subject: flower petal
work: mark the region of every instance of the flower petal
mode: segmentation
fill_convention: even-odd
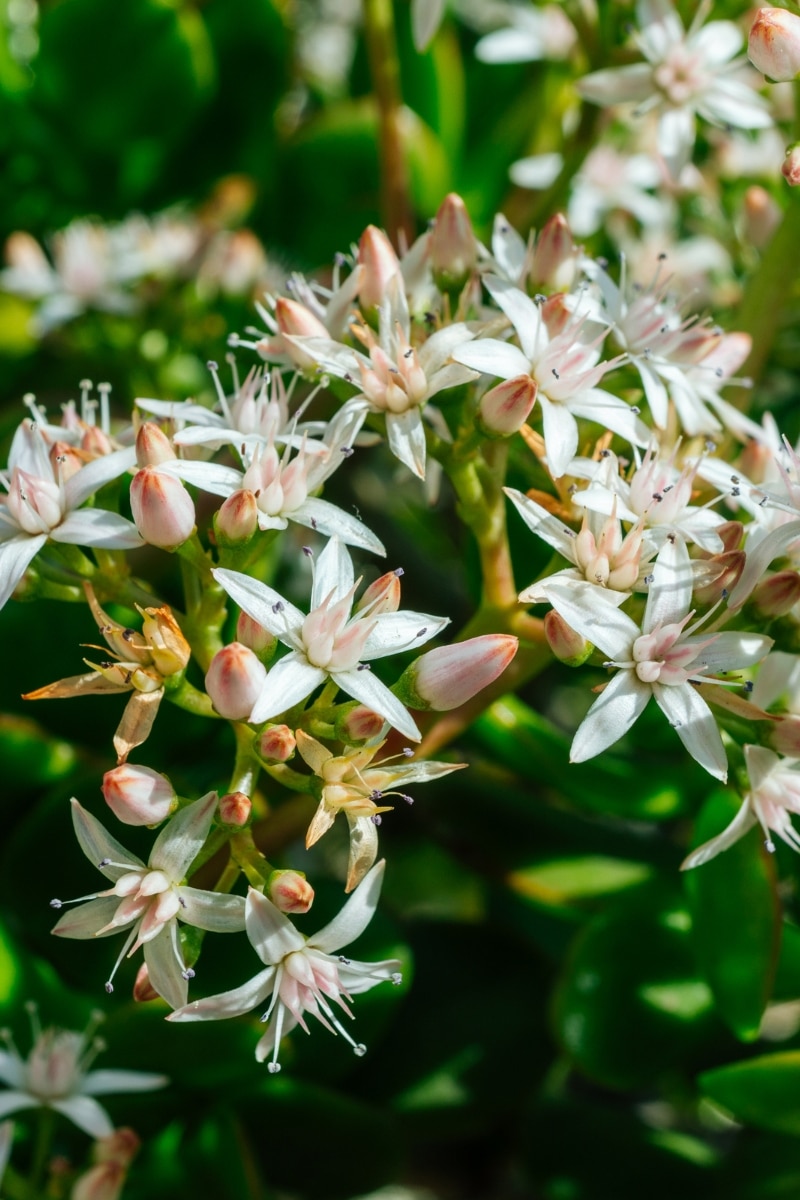
[[[143,951],[150,981],[153,987],[172,1009],[179,1008],[186,1004],[188,993],[188,983],[182,972],[183,959],[178,940],[177,922],[173,919],[167,922],[161,932],[145,943]]]
[[[311,665],[302,655],[291,652],[272,666],[268,671],[266,681],[250,715],[250,723],[259,724],[286,711],[306,698],[327,679],[326,671]]]
[[[241,609],[276,637],[291,645],[286,636],[288,630],[300,628],[305,618],[303,613],[269,586],[242,573],[222,568],[211,570],[214,578]]]
[[[87,1095],[111,1094],[121,1092],[135,1092],[153,1090],[166,1086],[169,1082],[168,1077],[160,1074],[130,1070],[119,1070],[112,1069],[91,1071],[82,1077],[80,1090]]]
[[[248,938],[262,962],[268,966],[277,965],[288,954],[303,949],[305,940],[288,917],[282,912],[266,897],[251,887],[247,895],[245,920]]]
[[[195,927],[214,932],[239,932],[245,930],[245,901],[242,896],[230,895],[183,886],[177,890],[182,907],[178,915],[180,920]]]
[[[65,1099],[50,1101],[48,1106],[60,1113],[71,1121],[80,1129],[94,1139],[107,1137],[115,1130],[112,1121],[100,1104],[88,1096],[78,1095],[72,1095]]]
[[[0,608],[5,605],[25,573],[29,564],[48,539],[46,534],[32,536],[26,535],[16,536],[0,544]]]
[[[270,966],[241,986],[223,993],[193,1001],[168,1015],[166,1020],[178,1023],[206,1020],[226,1019],[242,1015],[259,1006],[272,992],[276,970],[275,966]]]
[[[547,596],[553,607],[574,630],[597,647],[611,659],[627,661],[630,657],[633,642],[640,634],[640,628],[595,586],[587,581],[566,583],[553,579],[547,586]]]
[[[728,848],[743,836],[757,823],[757,819],[751,808],[749,797],[745,799],[730,824],[720,834],[704,843],[688,855],[681,865],[681,870],[687,870],[703,864]]]
[[[651,696],[651,687],[639,681],[633,671],[621,670],[612,679],[592,706],[576,733],[570,752],[570,762],[582,762],[594,757],[615,743],[626,734],[644,710]]]
[[[421,741],[421,734],[408,711],[385,685],[367,669],[360,670],[356,668],[348,671],[331,672],[331,677],[342,690],[381,716],[400,732],[413,741]]]
[[[83,808],[74,797],[71,801],[73,826],[80,846],[86,856],[107,878],[116,881],[131,868],[144,868],[145,864],[136,856],[125,849],[105,828],[95,817]],[[116,865],[100,866],[107,859]]]
[[[305,502],[287,516],[292,520],[330,537],[336,536],[347,545],[354,546],[383,556],[387,553],[382,542],[363,522],[338,506],[319,498],[308,498]]]
[[[352,588],[355,578],[352,560],[343,542],[337,537],[332,537],[322,550],[314,565],[314,574],[311,597],[311,610],[316,609],[330,596],[333,604],[344,597]]]
[[[333,920],[310,938],[307,944],[310,949],[314,949],[326,954],[332,954],[356,940],[367,927],[373,916],[376,909],[382,886],[386,860],[380,860],[368,873]]]
[[[51,540],[61,543],[88,546],[97,546],[112,549],[127,549],[140,547],[145,544],[134,524],[118,514],[99,509],[87,508],[68,514],[62,522],[50,532]]]
[[[205,843],[218,802],[217,792],[213,791],[176,813],[158,835],[151,852],[149,863],[150,868],[162,871],[173,884],[181,882],[195,858]]]
[[[100,488],[136,466],[136,448],[132,446],[105,455],[90,462],[68,479],[64,487],[66,505],[69,510],[77,508]]]
[[[380,613],[371,619],[374,624],[365,644],[362,657],[366,661],[413,649],[423,644],[435,636],[451,622],[449,618],[403,610],[393,613]]]
[[[119,897],[103,897],[80,904],[75,908],[70,908],[58,921],[51,931],[53,935],[85,940],[92,939],[97,936],[110,936],[118,932],[123,926],[105,929],[113,918],[120,904]]]
[[[520,375],[530,374],[532,364],[518,347],[497,339],[483,337],[453,351],[453,358],[464,365],[481,373],[506,379],[514,378]]]
[[[425,479],[426,455],[425,431],[419,408],[412,408],[401,414],[387,413],[385,418],[388,443],[392,453],[396,457],[416,475],[421,479]]]
[[[652,689],[656,701],[692,757],[712,775],[724,782],[727,778],[727,758],[716,721],[706,703],[690,683],[666,686],[654,682]]]
[[[497,304],[512,324],[519,338],[522,351],[528,361],[534,361],[537,356],[539,342],[542,332],[542,319],[540,309],[521,289],[497,277],[490,276],[485,279],[485,285]],[[529,364],[520,374],[528,374],[530,370]]]

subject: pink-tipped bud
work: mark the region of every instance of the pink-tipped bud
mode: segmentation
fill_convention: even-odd
[[[781,169],[782,173],[787,182],[791,186],[798,186],[800,183],[800,143],[796,143],[787,148],[786,154]]]
[[[134,984],[132,993],[134,1001],[141,1003],[149,1002],[155,1000],[160,999],[160,995],[153,986],[150,980],[148,968],[146,963],[142,963],[137,973]]]
[[[206,690],[217,712],[223,717],[230,720],[247,720],[266,681],[266,668],[253,651],[237,641],[221,648],[213,658],[205,678]]]
[[[409,666],[393,689],[400,699],[411,707],[422,710],[446,711],[458,707],[493,682],[501,675],[515,655],[518,647],[518,639],[512,635],[489,634],[429,651]]]
[[[269,898],[272,902],[281,912],[302,914],[308,912],[314,900],[314,889],[308,882],[303,873],[291,870],[274,870],[270,876],[266,890]]]
[[[531,265],[530,280],[535,287],[544,287],[558,291],[566,291],[570,289],[576,276],[578,255],[566,217],[560,213],[556,213],[546,223],[540,232],[536,242]]]
[[[50,446],[49,457],[55,477],[64,483],[76,474],[86,464],[87,456],[68,443],[59,441]]]
[[[742,522],[735,520],[728,520],[715,528],[715,532],[722,539],[724,552],[729,552],[740,548],[744,534],[744,527]]]
[[[109,436],[98,426],[92,425],[86,428],[81,436],[80,448],[92,458],[105,456],[113,451],[114,447]]]
[[[222,824],[228,826],[236,828],[243,828],[248,825],[252,814],[252,804],[250,799],[245,793],[238,791],[221,796],[219,803],[219,818]]]
[[[136,460],[139,467],[154,467],[173,460],[177,457],[167,436],[159,426],[153,421],[144,421],[139,428],[136,437]]]
[[[790,81],[795,79],[800,71],[800,17],[781,8],[759,8],[750,31],[748,45],[748,56],[753,65],[769,79],[775,81]]]
[[[92,1157],[96,1163],[107,1162],[114,1162],[125,1167],[129,1166],[141,1147],[141,1140],[134,1130],[128,1127],[122,1127],[115,1130],[110,1134],[97,1140],[93,1146]]]
[[[434,280],[441,291],[461,290],[477,264],[477,243],[470,218],[463,200],[456,193],[450,193],[443,200],[437,213],[430,240],[430,255]]]
[[[770,241],[782,217],[782,211],[772,196],[761,186],[753,185],[746,190],[743,202],[743,233],[746,239],[758,249],[763,249]]]
[[[381,613],[395,613],[399,608],[401,597],[401,589],[400,578],[403,572],[391,571],[381,576],[367,587],[354,607],[354,612],[361,612],[368,609],[370,616],[375,616]]]
[[[374,225],[370,225],[362,234],[359,244],[358,261],[362,268],[359,292],[359,298],[362,309],[367,311],[377,309],[393,283],[403,289],[403,280],[399,262],[396,254],[386,234]]]
[[[771,726],[766,738],[768,745],[778,753],[791,758],[800,758],[800,717],[791,714],[782,717]]]
[[[127,1171],[119,1162],[104,1162],[92,1167],[78,1178],[70,1194],[72,1200],[118,1200],[122,1192],[126,1179]]]
[[[322,322],[304,305],[295,300],[284,297],[279,297],[275,305],[275,319],[280,333],[292,336],[307,337],[329,337],[328,331]]]
[[[774,618],[787,615],[800,600],[800,576],[796,571],[787,569],[778,572],[760,582],[752,594],[751,601],[757,613],[763,617]]]
[[[250,540],[258,528],[258,510],[256,498],[252,490],[240,489],[231,494],[223,503],[213,519],[215,535],[218,545],[225,548],[232,548],[243,545]]]
[[[237,621],[236,640],[254,652],[261,661],[266,663],[270,661],[277,645],[277,639],[267,630],[246,613],[241,612]]]
[[[294,733],[286,724],[271,726],[264,730],[260,737],[258,744],[258,753],[262,760],[269,763],[282,763],[291,759],[295,753],[296,745],[296,739]]]
[[[532,376],[525,374],[498,384],[483,395],[478,405],[477,422],[482,431],[493,437],[508,437],[519,431],[532,411],[537,396],[538,386]]]
[[[177,796],[169,780],[163,775],[147,767],[125,763],[105,773],[102,785],[103,798],[119,820],[125,824],[153,826],[167,819],[177,805]]]
[[[192,498],[180,480],[153,467],[145,467],[137,472],[131,484],[130,495],[132,514],[139,533],[149,544],[168,550],[174,550],[190,537],[195,527],[195,512]]]
[[[348,745],[357,746],[378,738],[384,729],[385,721],[383,717],[361,704],[354,702],[350,704],[342,705],[337,713],[335,724],[335,732],[338,739]]]
[[[555,610],[551,610],[545,616],[543,623],[545,635],[551,650],[556,658],[567,666],[575,667],[583,665],[593,652],[594,646],[573,629]]]

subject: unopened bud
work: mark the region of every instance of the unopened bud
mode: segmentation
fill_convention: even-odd
[[[727,552],[739,549],[741,545],[744,534],[744,528],[743,523],[737,520],[729,520],[716,527],[714,532],[719,536],[723,543],[723,551]]]
[[[270,900],[281,912],[302,914],[308,912],[314,900],[314,889],[308,882],[303,873],[291,870],[276,870],[271,874],[266,889]]]
[[[78,1178],[71,1191],[71,1200],[118,1200],[126,1180],[127,1169],[118,1162],[104,1162],[92,1167]]]
[[[786,154],[781,168],[782,174],[790,186],[797,186],[800,182],[800,143],[796,143],[787,148]]]
[[[168,550],[174,550],[190,537],[195,527],[195,512],[192,498],[180,480],[153,467],[145,467],[136,473],[131,484],[130,499],[134,521],[140,534],[149,544]]]
[[[219,803],[219,820],[224,825],[239,828],[247,826],[251,818],[252,812],[252,802],[244,792],[238,792],[229,793],[221,797]]]
[[[478,404],[477,422],[482,431],[493,437],[508,437],[519,431],[529,416],[536,399],[538,388],[536,381],[529,375],[525,374],[500,383],[484,394]]]
[[[385,721],[383,717],[361,704],[355,702],[339,706],[334,726],[337,739],[348,745],[357,746],[378,738],[384,730]]]
[[[328,338],[329,334],[323,323],[304,305],[295,300],[281,296],[276,302],[275,309],[275,318],[278,329],[281,333],[293,336],[318,337]]]
[[[223,503],[213,519],[214,529],[218,546],[231,548],[248,543],[258,528],[258,510],[256,498],[251,490],[241,489],[232,493]]]
[[[361,612],[368,609],[370,617],[383,613],[394,613],[399,609],[401,594],[400,576],[394,571],[390,571],[381,576],[367,587],[354,607],[354,612]]]
[[[163,775],[145,766],[125,763],[105,773],[102,785],[103,798],[119,820],[125,824],[153,826],[165,820],[177,806],[177,796],[169,780]]]
[[[127,1167],[141,1148],[141,1140],[134,1130],[128,1127],[122,1127],[115,1130],[110,1134],[97,1140],[94,1145],[92,1152],[92,1158],[96,1163],[107,1162],[114,1162]]]
[[[104,456],[112,452],[114,448],[109,436],[98,425],[90,425],[84,431],[81,438],[80,446],[81,450],[92,458]]]
[[[167,436],[159,426],[153,421],[145,421],[140,425],[136,437],[136,460],[139,467],[154,467],[173,460],[177,457]]]
[[[753,591],[751,601],[758,614],[764,617],[773,618],[786,616],[800,600],[800,575],[794,570],[786,569],[773,574],[770,578],[762,580]]]
[[[555,610],[551,610],[544,616],[543,627],[547,641],[555,657],[567,666],[575,667],[583,665],[593,652],[594,646],[577,632]]]
[[[396,254],[386,234],[374,225],[370,225],[363,233],[359,242],[358,261],[362,268],[359,295],[362,311],[368,312],[378,308],[393,283],[403,289],[403,280],[399,262]]]
[[[217,712],[223,717],[230,720],[247,720],[266,681],[266,669],[254,652],[242,644],[235,642],[222,648],[213,658],[205,678],[206,690]]]
[[[63,483],[75,475],[86,464],[86,456],[82,454],[74,447],[68,443],[59,441],[53,444],[49,452],[49,456],[55,477]]]
[[[752,185],[745,192],[743,203],[743,233],[746,239],[758,249],[763,249],[770,241],[782,217],[782,210],[773,197],[762,186]]]
[[[518,648],[518,639],[512,635],[488,634],[427,652],[408,667],[392,690],[410,707],[423,710],[447,711],[463,704],[499,677],[513,658]]]
[[[555,213],[546,223],[538,235],[532,259],[530,281],[536,287],[544,287],[559,291],[569,291],[576,277],[578,255],[566,217],[560,213]]]
[[[262,662],[269,662],[275,651],[277,640],[269,631],[246,613],[241,612],[237,621],[236,640],[253,651]]]
[[[751,438],[746,444],[740,456],[739,462],[741,470],[747,479],[756,484],[764,483],[768,472],[772,468],[774,461],[774,452],[766,443]]]
[[[146,963],[142,963],[137,973],[133,988],[133,999],[137,1002],[142,1003],[160,999],[160,995],[153,986],[150,980],[148,968]]]
[[[766,739],[769,746],[779,754],[792,758],[800,758],[800,717],[791,714],[780,717],[769,729]]]
[[[437,212],[430,240],[431,263],[435,284],[443,291],[461,290],[477,264],[477,243],[470,218],[463,200],[456,193],[450,193],[443,200]]]
[[[258,744],[258,752],[261,759],[266,762],[280,763],[288,761],[293,757],[296,747],[296,740],[293,732],[286,724],[271,726],[264,730],[260,737]]]
[[[777,82],[794,80],[800,71],[800,17],[781,8],[760,8],[751,27],[748,44],[748,56],[753,65],[769,79]]]

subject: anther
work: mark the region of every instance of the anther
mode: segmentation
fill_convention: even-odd
[[[104,984],[104,988],[107,994],[111,995],[114,991],[113,983],[109,980]]]
[[[360,671],[366,670],[367,671],[371,670],[371,667],[369,663],[359,663],[356,669]]]
[[[59,909],[63,906],[63,902],[60,899],[54,898],[49,902],[49,906],[54,909]]]
[[[374,825],[379,826],[381,825],[382,821],[380,814],[373,814],[370,819]]]
[[[195,971],[191,968],[187,968],[180,973],[184,979],[188,981],[195,978]]]
[[[339,962],[345,965],[350,965],[351,960],[342,955],[337,957]]]
[[[358,1057],[363,1057],[367,1052],[367,1047],[362,1043],[354,1045],[353,1050],[354,1054]]]
[[[393,574],[398,578],[403,577],[404,573],[404,568],[399,567],[394,570]]]
[[[402,753],[405,757],[409,758],[413,757],[415,752],[409,747],[403,747]]]
[[[400,972],[396,972],[391,975],[390,980],[393,986],[399,986],[402,982],[402,975]]]
[[[348,446],[344,446],[340,448],[340,451],[344,457],[349,457],[353,455],[354,451],[352,447]]]
[[[424,636],[427,632],[427,627],[424,627],[418,631],[416,637],[420,637]]]
[[[558,372],[555,368],[552,368],[552,373],[556,380],[560,379],[560,376]]]
[[[300,547],[304,555],[309,558],[313,557],[313,551],[311,547],[307,546]]]
[[[214,372],[218,371],[219,367],[217,362],[213,360],[209,360],[206,365],[208,370]]]
[[[271,1061],[267,1065],[267,1069],[270,1074],[276,1074],[280,1072],[281,1068],[280,1063]]]
[[[272,605],[272,609],[273,613],[278,613],[284,611],[284,606],[283,602],[279,600]]]

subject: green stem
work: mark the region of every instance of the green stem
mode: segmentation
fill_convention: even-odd
[[[180,559],[186,606],[184,632],[192,647],[192,651],[203,672],[207,671],[214,656],[222,647],[221,629],[226,617],[226,596],[211,574],[212,562],[195,533],[175,551]]]
[[[245,724],[236,721],[232,726],[236,741],[236,756],[228,790],[229,793],[241,792],[251,798],[255,790],[261,768],[261,764],[255,753],[253,731]]]
[[[478,543],[482,576],[482,595],[480,614],[492,612],[494,621],[506,628],[511,615],[517,609],[517,595],[507,538],[505,502],[502,490],[508,456],[508,441],[485,443],[482,456],[476,455],[464,461],[446,461],[445,466],[458,496],[460,517],[471,529]]]
[[[219,714],[214,710],[210,697],[205,693],[201,692],[183,677],[175,686],[170,687],[170,676],[165,681],[165,696],[176,706],[194,714],[220,720]]]
[[[46,1169],[48,1164],[55,1120],[55,1112],[50,1108],[44,1107],[39,1110],[35,1142],[31,1170],[28,1183],[28,1194],[32,1200],[38,1200],[42,1192]]]
[[[401,98],[399,63],[397,53],[392,0],[364,0],[364,29],[371,75],[378,111],[382,217],[387,233],[397,246],[404,240],[408,245],[413,240],[414,232],[408,182],[408,172],[403,148],[402,133],[403,112]]]

